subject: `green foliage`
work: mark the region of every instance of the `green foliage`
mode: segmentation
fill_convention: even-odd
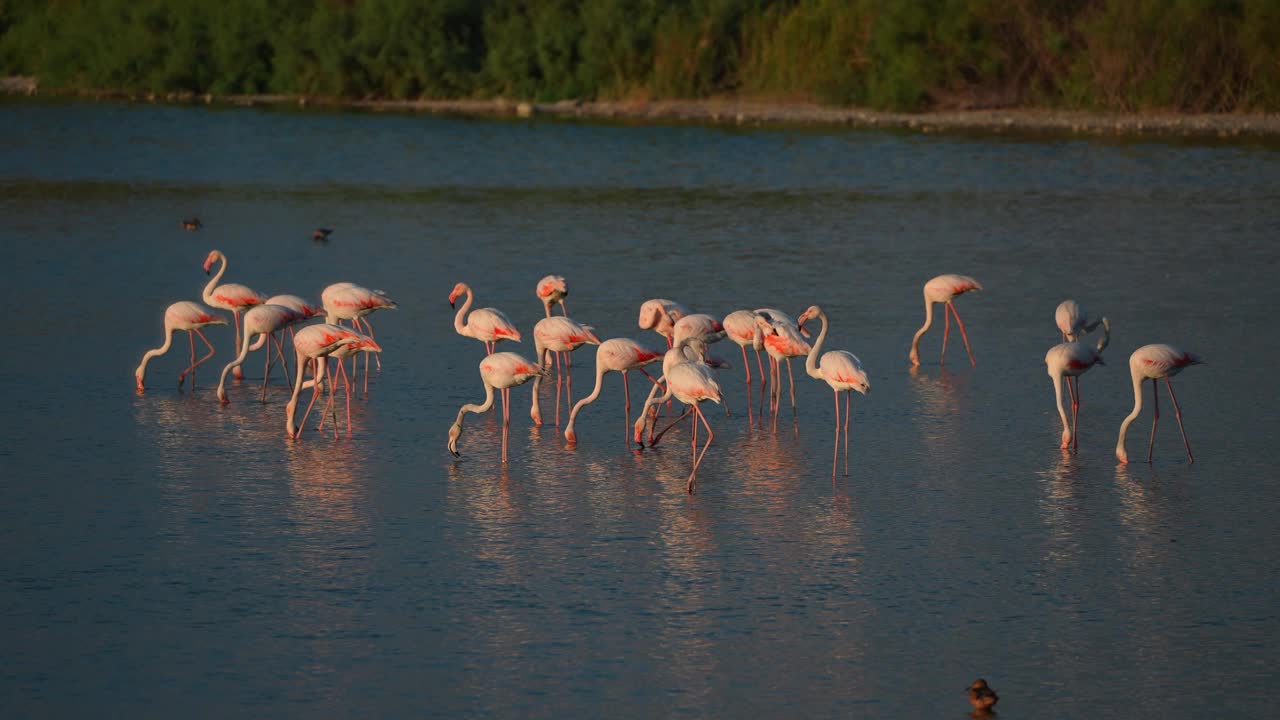
[[[535,100],[639,96],[684,98],[736,93],[795,98],[900,110],[1013,104],[1104,109],[1205,111],[1280,110],[1280,0],[218,0],[0,0],[0,74],[36,74],[45,88],[124,90],[134,92],[294,93],[343,97],[434,98],[500,95]]]

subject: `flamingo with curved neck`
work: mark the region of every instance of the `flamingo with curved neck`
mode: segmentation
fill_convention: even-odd
[[[1153,383],[1153,421],[1148,454],[1148,463],[1152,462],[1155,433],[1159,418],[1158,395],[1158,380],[1164,379],[1175,410],[1175,414],[1190,463],[1195,463],[1182,421],[1182,414],[1169,379],[1189,366],[1205,363],[1199,356],[1168,344],[1150,344],[1140,348],[1131,355],[1129,362],[1134,392],[1134,409],[1122,422],[1116,448],[1117,460],[1123,464],[1128,462],[1125,441],[1128,428],[1141,412],[1142,406],[1141,383],[1150,378]]]
[[[487,412],[493,407],[495,389],[500,390],[502,395],[503,423],[502,450],[502,463],[507,464],[507,443],[510,418],[510,388],[523,384],[531,379],[543,377],[548,370],[538,363],[532,362],[513,352],[501,352],[488,355],[478,364],[486,395],[483,404],[465,404],[459,409],[456,420],[449,428],[447,446],[450,453],[459,458],[457,443],[461,436],[465,414],[469,412],[479,414]]]
[[[200,330],[204,326],[217,324],[226,325],[226,319],[215,314],[212,310],[197,303],[188,301],[180,301],[172,304],[166,309],[164,318],[165,340],[162,346],[146,352],[134,373],[138,392],[144,391],[144,382],[147,366],[152,358],[166,354],[170,349],[174,333],[178,331],[188,331],[191,348],[190,365],[179,375],[178,384],[181,389],[187,374],[191,374],[193,391],[195,387],[195,367],[214,356],[214,348]],[[195,335],[199,335],[210,352],[202,358],[196,361],[194,341]]]
[[[834,390],[835,406],[835,447],[833,451],[832,478],[835,482],[841,427],[839,397],[841,391],[845,392],[846,401],[844,423],[845,473],[848,477],[848,431],[850,415],[850,391],[856,391],[866,395],[869,391],[869,378],[856,355],[842,350],[833,350],[822,354],[819,362],[819,354],[825,341],[829,326],[826,314],[819,306],[813,305],[798,318],[798,326],[803,327],[804,323],[816,317],[822,322],[821,330],[806,358],[806,372],[809,376],[826,382]]]
[[[1078,449],[1078,414],[1081,401],[1079,386],[1079,377],[1095,365],[1105,365],[1100,352],[1109,344],[1109,323],[1105,318],[1100,321],[1104,326],[1104,335],[1099,341],[1096,348],[1091,348],[1079,341],[1065,342],[1055,346],[1047,352],[1045,359],[1048,374],[1053,380],[1057,407],[1063,426],[1060,449],[1074,447]],[[1070,425],[1063,405],[1062,388],[1064,378],[1070,393],[1072,404],[1072,417]]]
[[[228,267],[227,257],[220,251],[215,249],[208,254],[203,264],[203,270],[210,275],[211,267],[216,261],[221,263],[219,269],[206,284],[202,295],[204,302],[213,307],[231,311],[235,324],[235,334],[233,352],[240,346],[241,331],[240,326],[240,316],[251,307],[265,303],[267,297],[241,284],[231,283],[218,285]],[[243,370],[237,365],[233,376],[238,379],[243,378]]]
[[[474,298],[472,289],[465,283],[458,282],[448,297],[451,308],[456,306],[456,298],[465,293],[466,299],[455,315],[454,326],[457,333],[466,337],[472,337],[485,343],[487,354],[493,354],[497,342],[505,340],[520,342],[521,336],[517,328],[504,313],[494,308],[480,308],[473,311],[468,315]]]
[[[913,366],[919,366],[918,344],[921,338],[930,327],[933,320],[933,303],[944,303],[944,334],[940,364],[945,364],[945,354],[950,328],[950,315],[954,314],[962,335],[967,352],[971,361],[971,366],[977,366],[971,351],[964,325],[952,302],[954,298],[966,292],[983,289],[982,285],[972,277],[954,274],[945,274],[933,278],[924,285],[923,293],[926,311],[925,322],[913,338],[909,358]]]
[[[662,359],[663,353],[646,347],[632,340],[623,338],[614,338],[602,342],[597,349],[595,386],[591,394],[581,399],[574,405],[564,432],[565,439],[571,445],[577,442],[574,426],[577,415],[585,406],[595,401],[601,392],[604,375],[613,371],[621,372],[624,384],[624,444],[626,440],[626,428],[629,422],[630,403],[629,396],[628,371],[636,369],[657,383],[642,367]]]

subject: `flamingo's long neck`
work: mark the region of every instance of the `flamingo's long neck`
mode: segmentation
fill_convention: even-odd
[[[818,367],[818,357],[825,340],[828,330],[828,319],[824,311],[819,311],[818,316],[821,321],[821,330],[810,351],[807,356],[805,365],[806,373],[810,376],[817,379],[823,379]]]
[[[933,304],[926,296],[925,301],[926,314],[923,326],[916,332],[912,342],[911,351],[911,356],[914,360],[918,355],[918,345],[921,338],[931,326],[933,319],[933,312],[932,308]]]
[[[170,349],[175,329],[171,326],[165,326],[166,334],[165,341],[161,347],[147,351],[144,355],[138,367],[135,372],[135,376],[140,385],[145,376],[147,366],[151,358],[165,354]]]
[[[305,367],[310,360],[300,349],[296,353],[297,366],[296,377],[291,398],[286,407],[287,422],[286,424],[288,436],[292,437],[295,433],[295,429],[294,414],[300,392],[302,388]]]
[[[244,362],[250,349],[251,334],[246,331],[241,344],[241,349],[237,357],[227,364],[224,368],[221,375],[217,391],[217,396],[220,400],[225,397],[225,389],[224,391],[225,378],[230,371],[239,366]],[[266,335],[261,335],[265,339]],[[261,341],[257,346],[261,346]]]
[[[1123,420],[1119,433],[1116,449],[1117,458],[1123,461],[1127,460],[1127,453],[1125,449],[1126,434],[1130,425],[1140,414],[1142,407],[1142,382],[1144,378],[1137,370],[1131,370],[1134,393],[1134,407],[1132,412]]]
[[[566,428],[566,434],[571,436],[576,416],[584,406],[596,400],[601,392],[604,375],[608,372],[608,368],[598,359],[597,364],[595,385],[591,394],[578,401],[574,406],[570,414]]]
[[[479,414],[485,413],[492,408],[494,401],[494,387],[484,380],[486,396],[484,403],[480,404],[464,404],[459,411],[455,423],[461,429],[465,414],[469,412]]]
[[[468,285],[465,290],[466,299],[455,315],[454,326],[457,333],[464,336],[472,336],[465,324],[464,319],[472,304],[473,300],[472,292]]]
[[[218,260],[221,264],[219,269],[208,282],[205,287],[203,293],[203,298],[206,303],[213,304],[213,293],[220,281],[227,268],[227,261],[224,255],[219,252]]]
[[[530,413],[531,417],[537,424],[541,424],[539,398],[539,391],[542,380],[545,374],[540,372],[534,379],[532,391],[533,395]],[[544,370],[549,370],[550,366],[550,350],[538,344],[535,337],[536,355],[540,368]]]
[[[1063,442],[1064,446],[1070,441],[1071,435],[1068,421],[1063,402],[1062,385],[1064,378],[1064,374],[1060,371],[1050,374],[1053,380],[1057,407],[1063,426]]]

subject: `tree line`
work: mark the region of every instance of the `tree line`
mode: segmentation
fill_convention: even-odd
[[[707,97],[721,95],[800,100],[892,110],[1009,106],[1131,111],[1235,112],[1280,110],[1280,0],[6,0],[0,0],[0,75],[35,75],[44,89],[233,94],[275,93],[368,99],[504,97],[531,100]]]

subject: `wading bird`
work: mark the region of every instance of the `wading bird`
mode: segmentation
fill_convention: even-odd
[[[195,389],[195,367],[214,356],[214,348],[199,328],[214,324],[226,325],[225,318],[215,314],[210,308],[191,301],[178,301],[167,307],[164,316],[165,341],[161,347],[146,352],[134,373],[138,391],[144,390],[144,382],[147,366],[151,359],[166,354],[171,347],[173,335],[176,331],[188,331],[191,349],[190,364],[178,377],[178,386],[182,387],[186,375],[190,372],[192,379],[192,388]],[[199,335],[208,348],[208,354],[198,360],[195,355],[194,336]]]
[[[521,342],[521,335],[509,318],[502,312],[494,308],[480,308],[468,313],[473,301],[473,290],[465,283],[458,282],[448,297],[451,308],[456,306],[456,298],[465,293],[466,299],[462,307],[457,310],[454,322],[455,331],[460,335],[476,339],[485,343],[487,354],[493,354],[497,342],[507,340],[517,342]]]
[[[1116,448],[1116,457],[1120,463],[1128,463],[1128,458],[1125,446],[1126,433],[1131,423],[1137,418],[1142,408],[1142,382],[1150,378],[1153,382],[1153,420],[1147,461],[1152,462],[1155,433],[1159,418],[1158,395],[1158,380],[1164,379],[1175,410],[1175,414],[1190,463],[1194,461],[1182,422],[1182,414],[1169,379],[1189,366],[1204,363],[1200,357],[1169,344],[1151,344],[1138,348],[1131,356],[1129,362],[1134,392],[1134,409],[1122,422]]]
[[[351,329],[327,323],[322,323],[302,328],[295,333],[294,342],[297,364],[296,375],[291,398],[286,407],[286,433],[293,438],[298,438],[319,393],[324,373],[322,369],[322,359],[342,347],[348,345],[367,346],[373,349],[380,349],[372,338]],[[296,425],[294,416],[299,394],[303,386],[303,375],[307,364],[313,364],[312,396],[301,423]]]
[[[252,306],[263,304],[268,298],[243,285],[234,283],[218,285],[228,266],[227,259],[221,251],[215,249],[209,253],[202,265],[206,274],[210,274],[213,263],[222,262],[219,270],[209,281],[204,288],[203,295],[204,302],[212,307],[232,311],[235,324],[235,339],[233,351],[239,348],[241,335],[240,324],[240,316]],[[238,379],[243,378],[243,370],[236,366],[233,376]]]
[[[923,293],[926,311],[925,323],[916,333],[913,339],[909,356],[912,365],[919,366],[918,344],[921,338],[930,327],[933,320],[933,303],[945,303],[944,312],[944,334],[940,364],[945,364],[945,354],[947,342],[949,338],[950,315],[954,313],[972,366],[976,366],[963,323],[953,304],[953,299],[966,292],[984,289],[975,279],[967,276],[952,274],[945,274],[933,278],[924,285]]]
[[[1104,327],[1104,334],[1094,349],[1079,341],[1065,342],[1052,347],[1046,354],[1045,359],[1048,374],[1053,380],[1057,407],[1063,426],[1060,448],[1078,447],[1078,432],[1077,423],[1081,398],[1078,378],[1096,364],[1105,365],[1100,352],[1109,344],[1109,324],[1104,318],[1101,322]],[[1065,379],[1071,397],[1072,417],[1069,426],[1063,404],[1062,386]]]
[[[507,463],[507,445],[510,416],[510,388],[546,374],[546,368],[513,352],[501,352],[488,355],[478,365],[486,396],[484,404],[465,404],[460,408],[456,420],[449,428],[447,448],[455,457],[459,457],[457,442],[461,436],[465,413],[485,413],[493,407],[495,389],[501,390],[503,418],[502,443],[502,463]]]
[[[801,329],[806,322],[816,317],[821,321],[821,330],[806,359],[806,371],[809,376],[826,382],[834,390],[835,406],[835,447],[833,451],[832,480],[835,481],[841,427],[839,398],[841,391],[845,392],[846,401],[844,423],[845,477],[848,477],[848,430],[850,415],[850,391],[856,391],[866,395],[869,391],[869,378],[856,355],[842,350],[833,350],[822,354],[819,362],[819,356],[828,331],[828,318],[822,309],[815,305],[807,309],[798,320],[798,325]]]
[[[1098,326],[1106,321],[1106,317],[1090,322],[1083,308],[1073,300],[1069,299],[1060,303],[1055,310],[1055,322],[1061,333],[1063,342],[1072,342],[1080,339],[1081,335],[1094,331]]]
[[[262,401],[265,402],[267,382],[267,374],[270,370],[271,342],[275,342],[278,351],[283,355],[283,350],[275,339],[276,332],[301,319],[300,314],[286,306],[267,303],[250,308],[245,314],[243,325],[244,332],[239,354],[223,368],[217,390],[217,397],[224,404],[229,402],[225,389],[225,379],[228,373],[237,368],[244,362],[250,350],[266,345],[267,359],[264,363],[264,374],[262,390]],[[253,335],[260,335],[258,343],[251,347],[251,339]]]
[[[583,408],[597,399],[601,391],[604,376],[609,372],[616,371],[621,373],[624,384],[624,442],[629,421],[630,408],[628,374],[629,370],[636,369],[648,376],[643,367],[662,358],[663,353],[646,347],[632,340],[623,338],[613,338],[600,343],[596,355],[596,378],[593,392],[576,403],[572,409],[564,433],[566,441],[570,444],[576,444],[577,440],[574,428],[576,417]]]
[[[560,303],[562,313],[567,315],[567,309],[564,304],[564,298],[568,295],[567,285],[564,277],[557,275],[547,275],[539,281],[535,289],[535,294],[542,302],[547,317],[551,317],[551,306]]]
[[[549,369],[550,361],[548,353],[564,354],[564,380],[568,382],[568,355],[574,350],[584,344],[599,345],[601,341],[594,333],[592,327],[583,325],[563,316],[548,316],[537,323],[534,328],[535,349],[537,361]],[[538,393],[542,379],[542,375],[534,380],[533,395],[530,414],[535,425],[542,426]],[[559,426],[560,391],[562,383],[562,376],[557,373],[556,390],[556,426]]]

